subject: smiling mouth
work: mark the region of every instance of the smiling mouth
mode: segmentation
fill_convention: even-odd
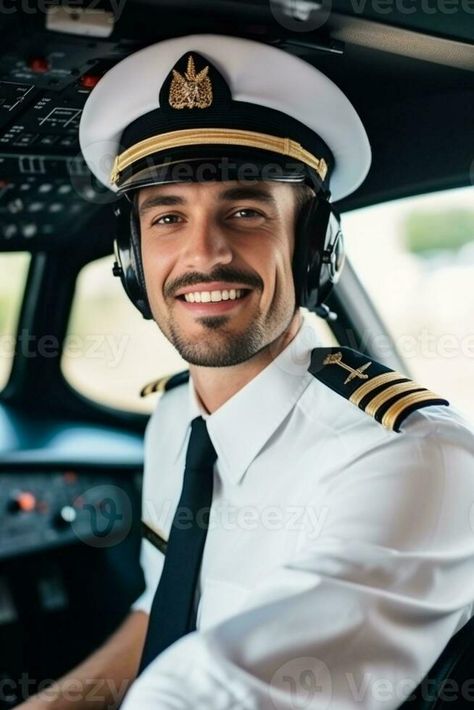
[[[251,291],[251,289],[230,289],[221,291],[201,292],[198,291],[186,294],[182,294],[176,297],[177,299],[190,304],[200,304],[209,305],[223,303],[229,303],[241,300],[247,296]]]

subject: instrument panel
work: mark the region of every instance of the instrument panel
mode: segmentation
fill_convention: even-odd
[[[7,36],[0,59],[0,249],[43,249],[78,231],[101,207],[114,199],[114,195],[95,180],[83,160],[79,148],[78,129],[83,107],[90,93],[105,72],[132,51],[133,43],[105,41],[86,37],[65,37],[61,33],[33,31],[29,36],[14,37]]]
[[[107,465],[84,468],[51,463],[50,467],[5,468],[3,461],[0,473],[0,632],[2,640],[0,647],[0,710],[8,710],[40,690],[41,679],[59,677],[96,649],[117,627],[143,589],[143,574],[138,562],[140,543],[140,506],[141,468],[135,467],[108,472]],[[22,678],[28,679],[29,685],[21,685]]]
[[[39,552],[47,549],[81,542],[86,545],[99,548],[115,545],[124,540],[132,528],[134,512],[133,502],[137,497],[139,481],[131,475],[118,478],[112,474],[93,474],[67,469],[48,472],[28,473],[0,473],[0,562],[11,557]]]

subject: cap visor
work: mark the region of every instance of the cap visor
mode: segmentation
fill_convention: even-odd
[[[224,155],[206,151],[206,155],[193,156],[188,154],[184,157],[179,156],[174,159],[164,159],[164,155],[148,157],[141,165],[137,163],[129,170],[120,175],[117,185],[119,192],[160,184],[182,182],[237,181],[269,180],[301,183],[309,179],[309,171],[307,166],[296,160],[265,151],[253,151],[244,153],[240,150],[234,156],[230,150]]]

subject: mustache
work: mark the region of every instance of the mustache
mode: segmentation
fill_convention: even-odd
[[[210,283],[214,281],[219,281],[233,283],[237,282],[253,289],[263,289],[263,280],[257,275],[247,273],[237,269],[232,269],[220,267],[209,274],[205,274],[197,272],[191,272],[175,280],[167,285],[164,290],[165,297],[172,297],[180,289],[203,283]]]

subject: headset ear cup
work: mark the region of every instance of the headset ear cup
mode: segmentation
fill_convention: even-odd
[[[140,247],[140,241],[131,205],[123,199],[121,205],[115,209],[116,223],[116,238],[114,244],[117,265],[114,265],[114,274],[120,277],[122,285],[129,298],[145,319],[151,319],[152,315],[147,296],[141,260]]]
[[[321,267],[319,279],[318,295],[317,306],[321,305],[325,301],[332,289],[339,279],[344,265],[345,255],[343,235],[341,230],[339,221],[335,214],[331,211],[326,230],[324,251],[321,260]]]
[[[339,279],[344,261],[344,244],[338,220],[328,200],[316,195],[304,205],[299,215],[295,232],[295,251],[293,261],[293,271],[297,304],[314,311],[327,297],[333,285]]]
[[[141,244],[138,218],[135,213],[135,209],[130,210],[130,221],[131,251],[134,265],[133,276],[136,286],[136,299],[134,302],[136,306],[140,311],[145,319],[153,319],[150,307],[147,294],[141,254]]]
[[[295,236],[295,251],[293,261],[294,266],[295,290],[299,295],[298,304],[312,310],[318,303],[318,293],[327,222],[330,208],[328,202],[318,197],[314,197],[303,205],[298,218]]]
[[[292,262],[292,269],[295,294],[295,306],[305,306],[307,299],[307,270],[309,262],[308,253],[308,241],[309,231],[307,227],[308,213],[308,206],[305,204],[300,210],[295,228],[295,240],[293,257]]]

